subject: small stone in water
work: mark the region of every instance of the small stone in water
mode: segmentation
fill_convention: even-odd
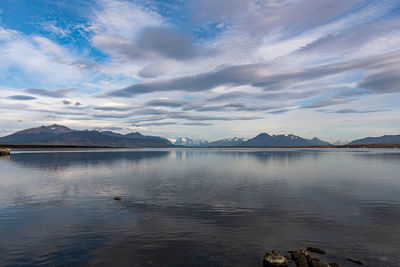
[[[118,196],[118,197],[113,198],[116,200],[122,200],[122,196]]]

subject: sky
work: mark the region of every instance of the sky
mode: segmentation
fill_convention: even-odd
[[[124,133],[135,131],[169,138],[188,137],[215,140],[228,137],[253,137],[259,133],[282,134],[292,133],[307,138],[317,137],[331,142],[388,134],[400,134],[400,1],[395,0],[172,0],[34,0],[0,0],[0,137],[22,129],[57,123],[79,130],[96,128]]]

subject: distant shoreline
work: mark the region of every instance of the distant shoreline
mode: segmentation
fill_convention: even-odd
[[[110,146],[85,146],[63,145],[13,145],[1,144],[0,147],[9,147],[12,149],[57,149],[61,148],[72,149],[83,149],[81,148],[90,149],[112,149],[131,148],[129,149],[136,148],[200,148],[204,149],[211,148],[236,148],[234,149],[243,148],[303,148],[400,148],[400,144],[367,144],[345,145],[340,145],[308,146],[207,146],[203,147],[189,146],[182,146],[160,147],[142,147]]]

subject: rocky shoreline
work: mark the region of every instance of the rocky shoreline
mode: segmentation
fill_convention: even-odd
[[[322,249],[313,247],[300,247],[293,251],[288,251],[290,255],[284,255],[280,254],[277,250],[273,250],[265,254],[263,261],[263,267],[286,267],[290,266],[305,267],[340,267],[341,265],[337,263],[327,263],[318,258],[317,258],[315,254],[324,255],[326,254],[326,251]],[[361,261],[347,257],[346,259],[353,264],[358,265],[364,265]]]

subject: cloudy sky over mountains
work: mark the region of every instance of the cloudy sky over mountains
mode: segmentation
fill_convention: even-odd
[[[0,136],[5,135],[20,129],[56,123],[63,124],[75,129],[100,128],[118,130],[122,132],[136,131],[168,137],[187,136],[212,139],[234,136],[251,137],[261,132],[277,133],[292,133],[309,138],[316,136],[331,141],[389,134],[400,134],[400,2],[396,0],[365,1],[359,0],[264,0],[188,0],[128,1],[104,0],[90,1],[68,0],[1,0],[0,8]]]

